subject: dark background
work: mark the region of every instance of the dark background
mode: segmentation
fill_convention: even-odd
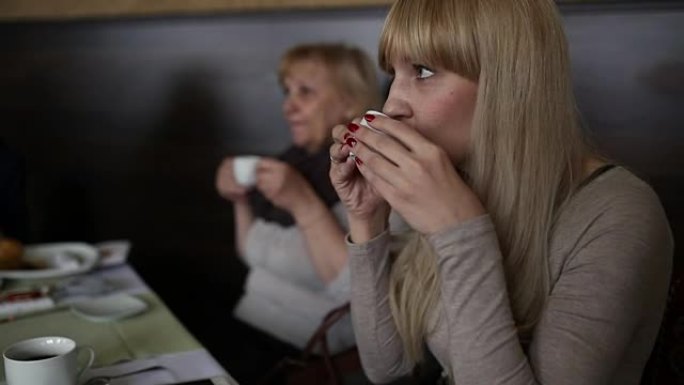
[[[129,240],[134,244],[129,260],[186,325],[221,360],[234,337],[225,326],[244,279],[245,268],[234,257],[231,206],[216,195],[212,178],[222,156],[247,153],[274,154],[286,147],[290,138],[280,114],[280,93],[275,74],[278,58],[288,46],[307,41],[342,41],[362,46],[373,58],[385,8],[359,10],[232,14],[214,16],[56,22],[0,23],[0,137],[25,159],[30,242]],[[666,208],[677,244],[684,242],[684,7],[681,3],[645,3],[641,5],[565,5],[562,9],[570,44],[579,106],[590,134],[603,152],[626,165],[653,185]],[[674,343],[684,337],[672,329],[666,345],[659,348],[663,355],[684,354]],[[681,359],[662,359],[669,370],[684,370]],[[680,309],[667,319],[684,323]],[[678,272],[680,251],[677,247],[675,259]]]

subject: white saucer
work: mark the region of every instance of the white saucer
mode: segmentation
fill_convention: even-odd
[[[106,322],[118,320],[136,315],[148,309],[147,303],[137,298],[127,294],[116,294],[108,296],[101,297],[79,302],[72,304],[71,311],[75,314],[83,318],[96,322]]]

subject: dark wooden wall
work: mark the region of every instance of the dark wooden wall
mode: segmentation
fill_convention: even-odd
[[[289,136],[280,114],[280,95],[274,71],[280,54],[289,46],[304,41],[344,41],[359,45],[374,56],[385,8],[350,11],[299,12],[49,23],[0,23],[0,138],[24,156],[28,174],[30,238],[33,242],[80,240],[91,242],[121,238],[133,241],[131,260],[149,283],[186,319],[203,318],[212,323],[211,310],[195,313],[208,298],[220,299],[216,313],[227,311],[239,292],[244,269],[233,256],[231,207],[215,195],[213,173],[223,155],[243,153],[273,154],[287,146]],[[571,49],[580,107],[589,130],[604,152],[634,169],[654,185],[667,210],[678,244],[684,243],[684,8],[680,2],[662,6],[570,6],[562,8]]]

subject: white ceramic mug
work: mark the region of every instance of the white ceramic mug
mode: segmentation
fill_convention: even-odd
[[[238,156],[233,159],[233,172],[235,180],[239,185],[246,187],[253,187],[256,183],[256,166],[261,157],[257,156]]]
[[[369,110],[365,112],[364,116],[359,123],[361,125],[368,128],[373,131],[384,135],[388,135],[386,133],[380,130],[374,128],[370,126],[368,122],[365,118],[365,115],[371,115],[388,117],[387,115],[381,112],[373,110]],[[354,152],[350,151],[349,153],[349,157],[353,159],[355,156]]]
[[[79,347],[74,340],[64,337],[53,336],[51,337],[38,337],[17,342],[6,349],[3,353],[6,381],[7,385],[76,385],[81,374],[91,366],[95,358],[95,354],[92,348],[85,346]],[[82,351],[88,352],[89,357],[87,363],[79,369],[78,364],[78,357]]]
[[[378,133],[386,134],[385,132],[381,131],[370,126],[368,122],[366,120],[364,116],[360,122],[360,125],[362,125]],[[373,115],[378,116],[389,117],[388,116],[381,112],[373,110],[369,110],[364,114],[367,115]]]

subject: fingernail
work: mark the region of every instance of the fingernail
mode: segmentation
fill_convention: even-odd
[[[356,145],[357,141],[352,136],[345,141],[345,144],[353,148]]]
[[[353,123],[349,123],[348,122],[347,127],[351,132],[356,132],[359,128],[359,126],[357,124]]]
[[[370,114],[366,114],[365,113],[364,118],[367,122],[371,122],[375,119],[375,115]]]
[[[343,137],[343,141],[346,141],[350,136],[351,138],[351,134],[349,133],[345,133]]]
[[[357,165],[359,165],[359,166],[363,164],[363,162],[357,155],[354,159]]]

